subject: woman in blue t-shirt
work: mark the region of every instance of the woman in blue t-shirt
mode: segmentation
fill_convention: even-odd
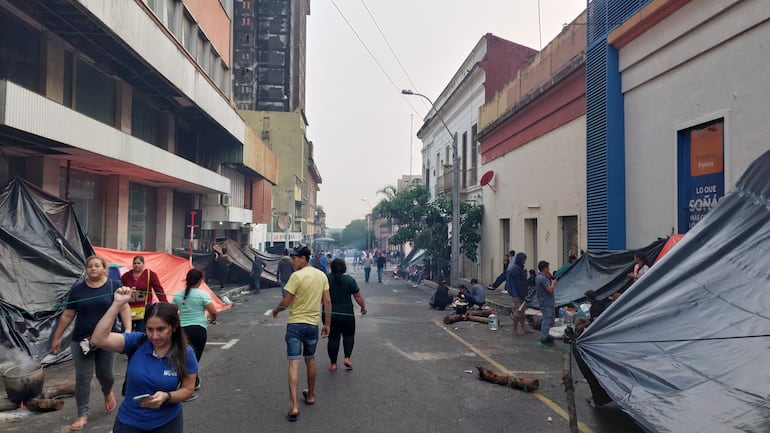
[[[173,299],[173,303],[178,306],[180,313],[181,326],[195,352],[196,359],[199,363],[207,341],[207,328],[208,322],[206,316],[208,311],[212,324],[217,322],[217,311],[213,302],[207,292],[199,288],[203,280],[203,272],[198,269],[190,269],[186,276],[186,289],[177,293]],[[200,375],[196,375],[195,390],[200,389]]]
[[[182,403],[193,395],[198,366],[193,349],[188,346],[186,337],[180,325],[179,311],[176,305],[163,302],[152,304],[145,312],[146,328],[145,332],[121,334],[111,332],[111,324],[120,310],[131,298],[132,288],[121,288],[116,291],[112,304],[93,330],[92,343],[106,351],[125,353],[132,352],[126,371],[126,397],[121,404],[113,426],[113,433],[157,432],[162,433],[183,433]]]

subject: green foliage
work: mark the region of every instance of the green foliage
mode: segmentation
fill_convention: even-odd
[[[424,248],[434,270],[433,275],[439,276],[443,273],[435,271],[448,269],[451,248],[448,229],[451,222],[452,202],[449,198],[441,196],[431,201],[429,191],[422,186],[417,186],[401,192],[396,192],[391,186],[379,191],[387,196],[374,207],[374,214],[390,219],[398,226],[398,230],[390,239],[390,244],[397,245],[413,242],[415,248]],[[479,229],[483,213],[483,206],[465,203],[461,203],[460,249],[471,261],[477,259],[480,236]]]
[[[351,248],[365,250],[367,246],[367,230],[365,220],[360,219],[351,221],[342,231],[340,234],[339,244]]]

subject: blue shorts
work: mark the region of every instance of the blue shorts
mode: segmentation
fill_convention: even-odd
[[[318,339],[318,326],[301,323],[288,323],[285,338],[287,349],[287,356],[289,360],[303,358],[314,358]]]

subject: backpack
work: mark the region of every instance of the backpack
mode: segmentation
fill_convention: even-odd
[[[122,386],[121,395],[124,396],[126,395],[126,380],[125,376],[127,376],[128,363],[133,355],[138,349],[147,339],[147,335],[145,334],[140,337],[140,339],[131,347],[130,347],[126,354],[127,356],[127,360],[126,375],[124,376],[124,380]]]

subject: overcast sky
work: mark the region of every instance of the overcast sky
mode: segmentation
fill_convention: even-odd
[[[328,228],[344,228],[351,220],[363,218],[370,209],[364,198],[373,206],[382,198],[376,192],[388,185],[395,185],[401,175],[421,173],[421,143],[416,135],[429,108],[421,97],[400,95],[400,89],[411,88],[435,100],[484,34],[489,33],[538,50],[559,34],[565,24],[574,20],[586,6],[586,0],[540,0],[540,27],[538,23],[538,0],[311,0],[311,13],[307,21],[306,110],[309,125],[308,137],[314,144],[316,163],[323,178],[317,201],[326,211]]]

